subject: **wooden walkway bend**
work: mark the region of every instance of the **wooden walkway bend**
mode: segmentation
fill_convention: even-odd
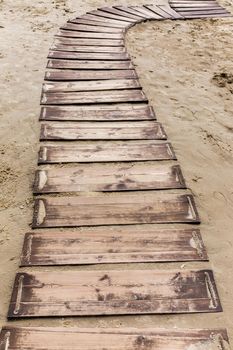
[[[214,312],[222,311],[213,272],[207,269],[195,270],[117,270],[61,271],[35,271],[32,266],[77,265],[115,263],[194,261],[207,261],[208,257],[199,228],[200,220],[193,195],[186,187],[182,171],[176,159],[175,153],[161,122],[156,120],[156,115],[143,90],[130,57],[125,47],[125,31],[139,22],[150,20],[182,20],[198,18],[226,17],[231,15],[214,0],[171,0],[169,5],[119,6],[101,8],[69,21],[59,29],[49,53],[46,73],[41,96],[39,168],[36,172],[33,190],[36,197],[33,218],[33,231],[26,233],[20,266],[31,267],[28,273],[20,272],[16,276],[8,314],[9,319],[14,318],[50,316],[72,316]],[[143,349],[175,350],[200,349],[230,349],[226,332],[222,329],[208,330],[102,329],[21,328],[6,326],[0,334],[0,350],[43,349],[56,349],[94,350],[113,349]],[[64,228],[59,232],[51,228]],[[164,228],[156,224],[167,224]]]

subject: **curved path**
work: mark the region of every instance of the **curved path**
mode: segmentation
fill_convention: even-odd
[[[32,225],[34,229],[41,229],[26,234],[22,255],[21,266],[144,262],[187,261],[204,261],[208,259],[199,228],[200,220],[192,193],[186,187],[182,172],[162,124],[157,121],[153,108],[149,104],[124,43],[125,31],[137,23],[148,20],[182,20],[195,18],[224,17],[231,15],[213,0],[172,0],[169,5],[122,6],[104,7],[71,20],[60,29],[51,48],[41,96],[41,143],[38,162],[40,166],[36,173],[33,191],[35,195],[44,195],[36,198]],[[32,269],[30,273],[17,273],[8,314],[9,318],[49,316],[66,316],[210,312],[218,312],[222,310],[212,271],[208,270],[119,270],[93,271],[39,272]],[[50,348],[66,347],[73,349],[93,349],[93,344],[98,344],[97,349],[110,348],[114,343],[123,348],[190,349],[229,349],[228,340],[225,330],[162,331],[144,330],[143,335],[137,330],[90,330],[40,329],[4,327],[0,337],[0,350],[19,348],[42,348],[44,339]],[[56,227],[65,228],[58,232],[48,230]],[[156,224],[168,224],[163,229]],[[56,339],[52,335],[55,331]]]

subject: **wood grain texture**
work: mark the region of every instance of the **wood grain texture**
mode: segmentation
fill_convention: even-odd
[[[55,227],[92,226],[111,225],[165,223],[200,223],[200,221],[192,195],[181,194],[152,191],[141,192],[115,192],[104,194],[99,192],[94,195],[88,193],[84,195],[68,197],[48,197],[35,200],[32,228]]]
[[[165,189],[186,188],[184,179],[179,165],[170,166],[166,165],[159,165],[154,162],[152,163],[132,163],[128,164],[124,163],[107,163],[85,164],[80,164],[76,167],[43,169],[36,172],[33,190],[35,194],[45,193],[78,192],[85,192],[91,191],[96,192],[101,191],[105,192],[112,191],[146,190],[151,189]]]
[[[121,53],[101,53],[97,52],[93,53],[89,52],[80,52],[62,51],[50,50],[48,57],[49,58],[65,59],[86,60],[99,60],[108,61],[106,60],[114,61],[118,61],[123,60],[121,61],[129,60],[130,56],[125,52]]]
[[[143,120],[151,120],[156,118],[154,111],[152,107],[144,103],[133,103],[129,104],[96,105],[92,106],[51,106],[41,107],[40,120],[79,121],[112,121]]]
[[[85,46],[69,45],[54,43],[51,47],[52,50],[64,51],[73,52],[93,53],[114,53],[119,54],[127,52],[124,46]]]
[[[76,81],[80,80],[84,81],[89,80],[99,80],[126,79],[137,79],[138,77],[136,72],[133,68],[128,70],[94,70],[96,71],[90,70],[60,70],[47,71],[45,74],[45,80],[52,81]]]
[[[209,312],[218,312],[222,310],[213,275],[211,270],[199,270],[194,271],[184,270],[125,270],[121,271],[111,270],[99,271],[73,271],[18,273],[16,277],[8,314],[8,318],[34,317],[47,316],[77,316],[100,315],[143,314],[184,313]]]
[[[72,163],[76,162],[80,163],[99,162],[109,162],[132,161],[155,160],[167,160],[176,159],[174,152],[170,143],[164,141],[163,143],[154,141],[147,140],[145,141],[108,141],[78,142],[71,144],[67,144],[52,145],[48,144],[40,147],[38,162],[39,164],[54,163]]]
[[[96,26],[91,24],[79,24],[68,21],[67,23],[63,25],[60,29],[66,30],[79,31],[87,32],[102,33],[118,33],[122,34],[126,31],[122,28],[117,28],[105,26],[99,26],[101,25]]]
[[[91,11],[90,14],[98,16],[101,20],[105,20],[105,18],[108,18],[125,22],[129,23],[133,23],[137,22],[137,20],[127,17],[115,13],[111,13],[104,11],[103,12],[101,8],[100,9]]]
[[[117,345],[117,350],[137,350],[146,346],[145,344],[150,344],[150,350],[183,350],[194,349],[212,350],[216,349],[227,350],[231,350],[226,329],[155,329],[145,328],[141,329],[133,328],[84,328],[66,327],[62,328],[42,327],[22,327],[4,326],[0,334],[0,341],[4,350],[6,345],[8,350],[39,350],[44,350],[46,343],[46,349],[51,350],[62,350],[66,349],[75,350],[102,350],[103,348],[107,350],[115,350]]]
[[[182,230],[170,229],[158,230],[156,227],[148,229],[147,224],[140,227],[135,227],[129,226],[119,228],[109,227],[98,227],[93,230],[85,229],[81,231],[69,232],[52,232],[48,231],[36,232],[30,232],[25,235],[23,250],[21,257],[21,266],[52,265],[76,265],[89,264],[150,262],[183,261],[195,261],[208,260],[207,255],[199,230],[191,229]]]
[[[139,22],[143,21],[141,20],[143,19],[139,16],[134,14],[132,14],[125,12],[113,7],[105,7],[101,8],[101,10],[107,13],[119,15],[127,18],[135,20]]]
[[[60,29],[57,33],[55,37],[77,38],[84,38],[95,39],[99,39],[106,40],[104,39],[119,40],[124,40],[124,34],[123,32],[117,33],[107,33],[95,32],[91,32],[77,31]]]
[[[103,27],[113,28],[117,28],[122,30],[126,29],[132,25],[122,21],[108,20],[100,19],[100,17],[94,15],[86,14],[76,19],[74,19],[70,20],[71,23],[78,24],[90,25],[95,26],[96,30],[94,31],[98,32],[98,26]]]
[[[105,39],[101,39],[81,38],[70,38],[64,37],[66,38],[60,37],[55,37],[54,44],[72,45],[73,46],[77,45],[78,46],[104,46],[115,47],[124,46],[124,40],[119,40],[113,39],[115,40]]]
[[[140,14],[144,15],[146,19],[152,20],[152,19],[156,20],[163,19],[164,17],[157,14],[150,10],[145,7],[141,6],[131,6],[129,7],[135,10]]]
[[[71,92],[65,93],[60,92],[52,93],[43,93],[41,99],[41,104],[61,105],[64,104],[88,104],[105,103],[128,102],[147,102],[147,98],[144,93],[141,89],[127,89],[123,90],[119,90],[99,91],[75,92]]]
[[[40,140],[61,140],[65,141],[80,140],[152,140],[166,140],[167,138],[166,134],[161,124],[155,121],[142,121],[131,123],[133,122],[114,122],[109,122],[70,122],[51,122],[41,123]]]
[[[165,5],[146,5],[145,7],[150,10],[164,18],[178,19],[182,19],[182,16],[174,10],[167,4],[168,5],[163,4]]]
[[[113,7],[121,11],[126,14],[131,14],[136,16],[142,19],[140,20],[142,21],[147,19],[147,15],[141,13],[131,7],[123,6],[115,6]]]
[[[89,69],[97,70],[101,69],[102,70],[106,69],[107,70],[112,70],[133,69],[134,67],[131,61],[130,60],[124,61],[121,60],[117,61],[113,61],[91,60],[78,60],[54,59],[50,59],[47,64],[47,68],[54,69],[78,69],[85,70],[83,69],[91,70]]]
[[[65,82],[46,82],[43,84],[42,91],[45,92],[66,92],[89,91],[93,91],[116,90],[141,88],[139,80],[135,79],[119,79],[117,80],[101,80],[87,81]]]

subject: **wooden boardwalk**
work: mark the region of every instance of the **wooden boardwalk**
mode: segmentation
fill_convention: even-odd
[[[29,317],[161,314],[218,312],[222,309],[213,273],[210,269],[190,270],[154,270],[148,269],[126,270],[52,271],[36,271],[32,266],[77,265],[91,264],[196,261],[206,261],[208,258],[199,227],[200,219],[193,194],[186,187],[182,171],[162,123],[158,119],[143,90],[131,59],[125,47],[125,31],[141,21],[170,19],[178,20],[225,17],[231,15],[213,0],[171,0],[169,5],[119,6],[101,8],[69,21],[59,29],[49,53],[46,73],[42,89],[40,122],[41,126],[38,162],[33,189],[35,200],[32,227],[34,231],[26,232],[20,266],[31,267],[29,273],[19,272],[16,276],[8,314],[9,319]],[[0,334],[0,349],[42,349],[44,340],[48,349],[94,349],[111,349],[115,343],[118,349],[171,349],[175,350],[229,348],[226,331],[221,329],[213,330],[168,330],[100,329],[22,328],[6,326]],[[60,232],[51,228],[64,228]]]

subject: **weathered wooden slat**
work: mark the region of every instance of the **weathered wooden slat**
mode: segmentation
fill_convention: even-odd
[[[134,14],[127,13],[116,8],[112,7],[104,7],[100,9],[105,12],[119,15],[124,17],[133,19],[140,22],[143,19],[139,16]]]
[[[109,27],[107,26],[102,26],[98,25],[98,26],[87,24],[89,25],[83,24],[76,24],[71,22],[67,22],[66,24],[61,27],[61,29],[67,30],[80,31],[86,32],[105,33],[124,33],[124,29],[120,28]]]
[[[140,17],[142,21],[148,18],[147,17],[145,14],[140,13],[132,8],[133,7],[121,6],[114,6],[114,8],[115,8],[123,12],[123,13],[136,15],[136,16]]]
[[[154,19],[159,20],[157,19],[162,19],[163,17],[159,15],[154,13],[154,12],[150,10],[145,7],[141,6],[130,6],[130,8],[134,9],[136,11],[140,14],[144,15],[146,18],[147,19]]]
[[[120,104],[88,106],[51,106],[41,107],[40,120],[75,121],[115,121],[138,120],[147,120],[156,119],[154,111],[152,107],[144,103],[133,103],[129,104]]]
[[[151,350],[178,350],[199,349],[212,350],[216,349],[231,350],[226,329],[155,329],[145,328],[141,329],[133,328],[82,328],[66,327],[62,328],[42,327],[22,327],[4,326],[0,334],[0,341],[4,350],[6,345],[8,350],[44,350],[45,346],[49,350],[61,350],[65,349],[76,350],[115,350],[117,345],[117,350],[138,350],[138,348],[145,347],[149,343]]]
[[[157,5],[144,5],[144,9],[145,7],[146,9],[151,11],[155,14],[161,18],[157,18],[159,19],[162,19],[173,18],[173,16],[166,12]]]
[[[205,3],[196,4],[190,3],[192,4],[186,3],[175,3],[171,6],[174,8],[194,8],[192,9],[199,8],[208,8],[206,9],[216,7],[221,8],[221,6],[215,3],[209,3],[205,4]]]
[[[105,40],[103,39],[120,40],[124,40],[124,34],[122,33],[110,33],[92,32],[74,31],[64,30],[62,29],[57,32],[56,37],[76,38],[83,38],[96,39],[100,39]]]
[[[86,14],[79,18],[70,20],[68,23],[81,24],[87,25],[91,25],[96,27],[96,32],[98,32],[98,26],[103,27],[113,28],[117,28],[122,30],[128,28],[131,24],[126,23],[126,22],[107,19],[100,19],[100,17],[94,15]]]
[[[79,104],[100,103],[104,103],[127,102],[135,102],[148,101],[145,95],[141,89],[126,89],[124,90],[119,90],[99,91],[77,92],[61,93],[63,92],[51,93],[46,93],[42,94],[41,104],[53,104],[57,105],[68,104]]]
[[[90,14],[98,16],[101,20],[105,20],[105,18],[108,18],[125,22],[130,23],[135,23],[136,21],[136,20],[131,18],[122,16],[118,14],[109,13],[104,11],[101,10],[103,9],[97,9],[99,10],[94,10],[88,13]]]
[[[121,61],[129,60],[130,56],[126,53],[97,53],[99,52],[91,53],[66,51],[50,50],[48,56],[48,58],[66,59],[85,60],[103,60],[118,61],[123,60]]]
[[[106,46],[115,47],[124,46],[124,40],[119,40],[113,39],[115,40],[105,39],[101,39],[79,38],[55,37],[54,43],[57,44],[69,45],[86,46]]]
[[[163,17],[164,18],[180,19],[183,17],[180,14],[175,11],[168,5],[146,5],[148,6],[144,6],[159,15]]]
[[[208,260],[206,251],[199,230],[189,229],[184,230],[170,229],[166,229],[160,230],[142,225],[141,227],[129,226],[117,228],[113,227],[98,227],[93,230],[85,229],[81,231],[52,232],[48,231],[36,232],[30,232],[25,235],[23,250],[21,257],[21,266],[50,265],[71,265],[94,264],[111,263],[144,262],[186,261],[199,261]]]
[[[55,227],[95,226],[108,225],[140,224],[151,223],[199,223],[200,221],[192,195],[180,195],[171,193],[152,191],[141,192],[131,192],[127,193],[119,192],[104,194],[99,192],[94,196],[90,194],[74,197],[52,197],[36,199],[35,203],[32,228]]]
[[[45,80],[52,81],[73,81],[84,80],[82,81],[89,80],[98,80],[125,79],[137,79],[138,77],[136,71],[133,69],[124,69],[122,70],[94,70],[96,71],[90,70],[55,70],[47,71],[45,74]]]
[[[185,16],[189,16],[204,15],[204,16],[209,15],[207,16],[215,15],[230,14],[229,12],[224,9],[210,10],[212,9],[205,9],[203,10],[192,10],[187,13],[188,12],[183,11],[179,11],[180,14]]]
[[[70,122],[45,122],[41,124],[40,140],[148,140],[166,140],[167,138],[166,134],[161,124],[155,121],[142,121],[131,123],[133,122],[114,122],[109,122]]]
[[[51,47],[52,50],[65,51],[72,52],[76,52],[95,53],[115,53],[119,54],[127,52],[124,46],[120,46],[116,47],[112,46],[77,46],[58,44],[53,44]]]
[[[192,7],[183,7],[185,8],[181,7],[175,9],[178,10],[180,12],[189,12],[194,10],[197,11],[202,11],[207,9],[216,10],[220,9],[222,8],[218,6],[215,6],[211,7],[195,7],[195,9]]]
[[[53,145],[44,145],[40,147],[38,162],[39,164],[54,163],[71,163],[76,162],[80,163],[97,162],[139,161],[146,160],[164,160],[177,159],[169,142],[162,142],[164,143],[147,140],[145,141],[108,141],[102,142],[98,141],[92,142],[81,142],[73,144]]]
[[[190,14],[184,13],[182,14],[185,19],[189,19],[206,18],[219,18],[219,17],[223,18],[228,17],[232,17],[231,13],[227,13],[229,12],[226,13],[206,14],[195,13],[197,14]]]
[[[139,80],[135,79],[120,79],[118,80],[101,80],[87,81],[65,82],[47,82],[43,84],[42,92],[66,92],[89,91],[93,91],[116,90],[141,88]]]
[[[47,68],[58,69],[76,69],[85,70],[83,69],[91,70],[89,69],[98,70],[102,70],[106,69],[109,70],[113,70],[134,69],[134,67],[130,60],[126,61],[112,61],[84,60],[76,60],[50,59],[47,64]]]
[[[123,314],[152,314],[175,313],[218,312],[222,310],[212,270],[196,270],[192,271],[186,270],[125,270],[121,271],[111,270],[99,271],[72,271],[21,273],[17,273],[8,314],[8,318],[52,316],[118,315]]]
[[[36,194],[49,193],[76,192],[101,191],[105,192],[112,191],[145,190],[154,189],[166,189],[185,188],[185,182],[180,167],[177,165],[172,166],[164,165],[163,166],[159,165],[155,163],[132,163],[128,164],[124,163],[119,163],[115,164],[109,163],[103,163],[79,165],[75,167],[45,169],[36,171],[35,180],[33,188],[33,192]]]

